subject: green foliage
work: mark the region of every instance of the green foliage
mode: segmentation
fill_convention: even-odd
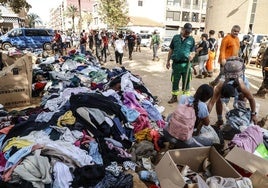
[[[72,20],[72,26],[73,32],[75,27],[74,26],[74,21],[75,17],[79,15],[78,8],[76,6],[72,5],[70,5],[69,7],[68,5],[66,12],[65,11],[65,16],[70,17]]]
[[[31,13],[27,15],[27,18],[29,25],[30,28],[35,28],[35,25],[40,23],[41,25],[42,23],[42,22],[40,18],[37,14]]]
[[[23,8],[25,8],[29,10],[31,7],[30,3],[29,5],[26,0],[0,0],[0,3],[9,5],[11,8],[15,13],[19,13]]]
[[[116,30],[118,27],[122,27],[127,25],[128,21],[128,15],[127,17],[128,12],[126,2],[126,0],[99,0],[100,2],[99,9],[99,13],[104,23],[106,23],[111,27]]]

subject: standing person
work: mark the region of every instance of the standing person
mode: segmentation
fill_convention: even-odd
[[[157,52],[159,47],[160,41],[160,36],[156,33],[158,32],[154,31],[152,37],[151,36],[150,50],[153,46],[153,59],[152,59],[153,61],[156,60],[158,61],[159,60]]]
[[[123,35],[124,34],[120,33],[114,43],[115,53],[116,65],[118,62],[121,66],[122,65],[123,53],[125,46],[125,41],[123,39]]]
[[[265,98],[266,93],[268,93],[268,49],[267,46],[262,57],[261,61],[263,76],[263,80],[261,85],[257,92],[258,93],[253,94],[253,96],[263,98]]]
[[[94,37],[95,47],[96,56],[99,62],[100,62],[102,61],[101,56],[101,52],[102,40],[98,30],[94,30],[93,33]]]
[[[72,46],[77,49],[79,45],[79,37],[74,31],[71,37],[72,37]]]
[[[214,64],[214,71],[216,71],[218,66],[219,56],[220,52],[220,48],[222,40],[224,37],[224,33],[223,31],[219,31],[218,34],[217,47],[216,45],[217,49],[216,47],[216,52]]]
[[[94,37],[92,31],[92,29],[89,33],[88,38],[89,46],[89,50],[90,48],[91,52],[94,52],[93,45],[94,47]]]
[[[56,51],[56,50],[62,55],[63,55],[63,51],[62,49],[63,47],[62,42],[62,38],[60,32],[60,31],[55,30],[54,33],[54,35],[52,47],[54,54]]]
[[[226,35],[223,39],[220,48],[219,62],[220,64],[220,72],[218,76],[211,82],[210,83],[211,86],[216,86],[223,74],[223,67],[226,62],[226,58],[227,59],[232,56],[239,56],[240,45],[240,41],[239,40],[238,35],[240,31],[240,26],[238,25],[234,25],[231,30],[231,33]]]
[[[209,37],[208,41],[209,43],[208,60],[206,63],[206,68],[208,73],[208,77],[212,77],[213,73],[213,67],[215,59],[215,52],[217,48],[217,42],[214,36],[215,32],[214,30],[210,30],[209,33]]]
[[[190,79],[190,74],[189,72],[191,68],[190,63],[193,59],[195,55],[195,42],[194,38],[190,35],[192,31],[192,26],[190,23],[186,23],[182,29],[181,34],[178,34],[174,35],[171,42],[166,65],[166,68],[169,69],[171,65],[169,60],[172,60],[172,73],[171,77],[172,85],[172,96],[168,103],[175,103],[179,100],[177,100],[177,96],[179,95],[179,84],[181,77],[182,79],[182,90],[184,94],[188,94],[191,92],[189,91],[190,87],[189,85]]]
[[[129,60],[132,60],[132,54],[134,49],[136,38],[136,37],[133,31],[131,31],[129,35],[126,36],[126,42],[128,46],[129,58]]]
[[[107,35],[105,31],[103,31],[101,32],[102,44],[101,57],[104,62],[106,63],[107,61],[107,56],[108,46],[109,40]]]
[[[80,48],[80,52],[81,54],[85,54],[86,52],[86,45],[87,41],[85,36],[82,32],[80,35],[80,43],[79,44]]]
[[[204,32],[201,36],[201,41],[199,45],[197,47],[196,51],[198,54],[199,71],[199,74],[195,77],[198,78],[202,79],[204,74],[205,78],[208,74],[207,71],[205,67],[205,63],[207,62],[208,58],[208,54],[209,44],[207,40],[208,39],[208,35],[205,33]]]
[[[67,46],[66,39],[67,37],[65,33],[63,32],[61,32],[62,44],[63,53],[66,54],[67,54]]]
[[[141,35],[138,33],[136,33],[136,53],[137,51],[141,52],[141,47],[140,49],[141,43]]]

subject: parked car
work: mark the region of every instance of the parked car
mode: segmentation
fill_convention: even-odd
[[[53,30],[51,29],[45,29],[25,28],[15,28],[0,37],[0,41],[1,47],[4,51],[11,47],[15,47],[19,49],[28,49],[26,48],[36,49],[41,48],[45,50],[50,50],[51,48],[51,42],[53,39]]]
[[[169,47],[172,39],[172,37],[164,37],[162,41],[161,47],[161,51],[169,51]]]
[[[264,37],[268,35],[262,34],[254,34],[253,37],[253,41],[251,49],[252,49],[251,54],[251,58],[256,58],[260,49],[261,46],[260,45],[263,38]]]
[[[149,47],[150,46],[151,38],[152,35],[150,34],[140,34],[141,38],[141,46],[145,47]]]

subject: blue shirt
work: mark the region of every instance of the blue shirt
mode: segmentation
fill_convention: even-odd
[[[209,112],[207,106],[207,104],[201,101],[199,101],[198,104],[198,117],[201,119],[205,118],[209,116]],[[184,104],[188,101],[185,100],[188,99],[189,104],[192,105],[194,100],[194,97],[192,96],[182,95],[179,100],[179,104]]]

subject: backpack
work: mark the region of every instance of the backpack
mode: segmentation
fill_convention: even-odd
[[[209,47],[211,51],[215,51],[215,47],[217,46],[217,42],[216,39],[212,38],[210,38],[208,39],[209,45]]]
[[[178,104],[177,108],[176,109],[172,114],[170,120],[167,130],[169,134],[177,139],[182,140],[180,141],[185,141],[191,138],[193,133],[196,119],[196,116],[194,108],[186,102],[186,104]]]
[[[228,81],[233,79],[237,79],[242,76],[244,75],[245,67],[244,63],[242,58],[235,56],[231,56],[233,57],[228,58],[224,66],[224,70],[225,80]]]

